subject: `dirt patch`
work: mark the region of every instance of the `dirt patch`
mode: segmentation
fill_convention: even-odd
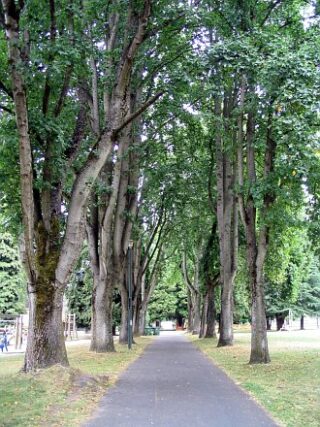
[[[63,425],[62,423],[56,420],[61,419],[61,414],[72,409],[72,407],[82,402],[87,403],[88,401],[92,402],[101,398],[101,394],[104,393],[109,384],[110,384],[109,377],[105,375],[93,376],[84,373],[77,369],[67,368],[60,366],[55,366],[35,375],[45,376],[45,377],[54,375],[57,379],[56,386],[61,387],[65,390],[65,397],[63,402],[58,402],[47,409],[45,419],[43,419],[39,426],[44,427],[57,427]]]
[[[109,377],[105,375],[96,376],[96,377],[86,374],[84,374],[78,371],[78,375],[74,377],[74,379],[71,390],[68,394],[67,401],[69,402],[73,402],[77,400],[83,396],[83,394],[91,394],[97,391],[102,388],[105,390],[109,384]]]

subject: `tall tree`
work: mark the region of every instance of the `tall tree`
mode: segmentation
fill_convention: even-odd
[[[28,277],[29,311],[29,335],[23,370],[28,371],[58,363],[68,365],[64,341],[61,314],[63,293],[69,276],[81,250],[85,227],[86,210],[93,184],[110,154],[122,130],[161,95],[157,93],[131,115],[128,94],[135,57],[147,35],[147,27],[151,11],[151,2],[146,0],[137,5],[134,1],[124,8],[116,1],[102,6],[97,2],[66,9],[66,13],[57,15],[57,8],[65,9],[63,5],[52,0],[43,6],[43,20],[37,21],[38,3],[17,4],[12,0],[3,0],[3,4],[12,86],[12,91],[19,138],[22,215],[24,227],[24,263]],[[107,84],[103,89],[104,116],[100,118],[97,114],[94,65],[90,71],[87,66],[91,60],[87,55],[92,52],[92,38],[88,37],[85,44],[81,41],[80,34],[89,34],[98,7],[101,13],[99,21],[109,22],[106,39],[101,35],[100,39],[95,41],[94,51],[100,53],[101,42],[105,48],[102,56],[105,60],[101,72],[106,80],[112,79],[111,87]],[[110,65],[116,35],[115,30],[121,20],[128,30],[121,39],[117,39],[117,53],[114,64]],[[86,126],[86,109],[91,110],[90,116],[91,130]]]

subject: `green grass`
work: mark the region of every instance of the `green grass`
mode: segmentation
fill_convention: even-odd
[[[135,339],[137,343],[130,352],[126,346],[116,345],[117,352],[104,354],[93,353],[88,351],[89,344],[75,346],[68,349],[70,368],[65,368],[58,366],[32,374],[24,374],[18,371],[22,368],[23,355],[0,358],[0,411],[1,415],[0,422],[0,427],[17,427],[64,426],[68,427],[79,426],[84,419],[88,418],[108,387],[112,386],[121,372],[142,353],[144,349],[151,341],[153,337],[143,337]]]
[[[235,345],[232,347],[216,348],[217,341],[213,339],[203,339],[199,340],[193,339],[194,344],[206,354],[232,378],[238,384],[252,395],[281,424],[288,427],[320,427],[320,331],[272,332],[268,334],[269,346],[272,362],[266,365],[248,365],[250,350],[250,333],[240,331],[235,333]]]

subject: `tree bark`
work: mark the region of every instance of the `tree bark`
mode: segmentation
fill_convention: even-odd
[[[247,259],[252,299],[252,304],[251,315],[252,319],[251,328],[252,331],[250,363],[268,363],[270,360],[268,348],[267,335],[266,315],[264,299],[263,276],[263,267],[267,249],[268,235],[268,230],[266,226],[262,226],[257,240],[256,222],[257,218],[257,213],[252,194],[250,191],[244,212],[247,246]],[[255,127],[253,114],[251,111],[248,115],[247,132],[247,159],[250,188],[251,190],[256,181],[255,158],[255,152],[253,142]],[[265,157],[265,175],[269,174],[271,165],[268,165],[268,170],[266,170],[267,159],[270,153],[267,150],[271,147],[267,147]],[[266,198],[265,203],[264,211],[267,209]],[[261,217],[264,216],[262,211]]]
[[[235,166],[232,159],[232,151],[227,153],[222,136],[221,130],[217,128],[216,135],[216,165],[217,187],[217,217],[219,240],[220,255],[221,297],[220,331],[218,347],[233,345],[233,290],[234,282],[237,266],[237,205],[234,193],[235,173]],[[230,115],[232,106],[229,98],[231,95],[226,93],[224,99],[223,116],[228,120]],[[221,120],[221,101],[218,97],[215,102],[215,114],[216,118]],[[229,131],[226,124],[225,132]]]
[[[202,302],[201,317],[201,323],[199,335],[199,338],[203,338],[206,330],[207,324],[207,320],[208,302],[208,295],[206,292],[206,294],[203,298]]]
[[[272,327],[272,320],[271,318],[267,316],[266,318],[267,326],[267,330],[270,331],[271,331]]]
[[[254,144],[254,138],[256,129],[255,120],[255,111],[248,111],[246,127],[246,156],[247,174],[249,187],[247,196],[245,201],[242,193],[244,185],[243,118],[243,111],[239,114],[238,125],[238,182],[241,189],[238,195],[240,210],[240,214],[244,224],[246,237],[246,243],[247,261],[252,300],[251,313],[251,346],[250,363],[254,364],[259,363],[266,363],[270,362],[267,335],[267,324],[264,291],[264,283],[263,270],[268,247],[269,233],[269,227],[266,221],[267,214],[275,199],[275,193],[269,190],[263,197],[263,204],[259,214],[260,230],[257,232],[257,209],[254,202],[253,191],[257,181],[256,166],[256,154]],[[264,179],[267,180],[274,169],[274,162],[276,151],[276,145],[272,137],[272,111],[270,107],[268,114],[268,118],[266,138],[266,145],[264,159]],[[243,79],[240,92],[241,104],[243,110],[245,93],[247,89],[245,79]],[[253,95],[254,89],[252,85],[247,88]]]
[[[256,281],[250,285],[252,285],[252,321],[251,326],[252,328],[251,343],[250,364],[265,363],[269,363],[270,359],[268,345],[267,332],[267,328],[265,311],[264,294],[263,283]]]
[[[122,286],[121,291],[121,322],[119,339],[119,343],[124,344],[128,343],[128,292],[127,287]]]
[[[305,329],[304,326],[304,320],[305,316],[303,315],[301,315],[300,320],[300,330],[304,330]]]
[[[189,292],[188,295],[188,301],[189,311],[188,316],[189,318],[188,327],[190,331],[193,335],[197,335],[200,333],[201,325],[201,295],[199,289],[199,260],[201,245],[200,245],[195,256],[193,278],[191,282],[188,273],[186,254],[184,250],[182,257],[182,272],[185,283]]]
[[[98,273],[107,275],[107,279],[105,282],[105,287],[113,287],[108,291],[111,296],[114,287],[120,288],[121,298],[121,323],[119,341],[121,343],[127,343],[127,318],[128,314],[127,289],[125,278],[126,252],[131,231],[132,224],[127,224],[124,213],[126,209],[130,212],[134,207],[134,203],[128,207],[128,191],[129,181],[133,188],[137,184],[138,176],[130,181],[128,151],[131,140],[131,125],[119,135],[119,148],[117,152],[117,160],[113,168],[111,183],[112,192],[108,198],[103,200],[102,206],[100,208],[100,214],[96,216],[95,224],[92,223],[92,217],[88,218],[89,236],[96,242],[88,246],[96,253],[91,256],[91,262],[93,265],[95,257],[99,260],[98,265],[102,266],[107,258],[107,266]],[[110,178],[108,173],[104,173],[100,175],[101,184],[107,185]],[[112,310],[105,319],[112,324]],[[113,351],[113,347],[106,344],[104,347],[105,351]],[[95,297],[97,299],[104,296],[103,291]],[[99,230],[98,232],[90,231],[90,229],[95,228]],[[108,310],[113,307],[109,304]],[[95,348],[94,342],[91,347]],[[109,339],[106,334],[104,338]],[[95,322],[94,327],[98,327]],[[100,247],[100,251],[96,250]],[[99,348],[103,348],[100,344]]]
[[[113,295],[113,284],[110,279],[105,279],[98,277],[94,280],[94,286],[92,302],[93,311],[92,314],[92,336],[90,350],[99,353],[115,351],[113,336],[113,322],[112,317]]]
[[[22,218],[24,229],[25,262],[26,270],[30,286],[36,282],[36,274],[35,257],[33,244],[34,240],[34,224],[35,220],[34,209],[33,180],[32,148],[29,133],[29,124],[26,95],[25,91],[23,78],[19,69],[23,67],[19,47],[19,28],[20,10],[18,5],[12,0],[2,0],[5,17],[6,30],[9,52],[9,61],[11,65],[12,83],[12,91],[15,108],[17,128],[19,137],[19,150],[20,172]]]
[[[192,303],[191,292],[189,288],[187,289],[188,303],[188,327],[187,329],[189,333],[191,333],[193,329],[193,308]]]
[[[278,331],[283,327],[285,319],[285,317],[283,313],[277,313],[276,315],[276,319],[277,331]]]
[[[193,309],[194,313],[193,322],[192,335],[199,335],[200,331],[201,323],[200,304],[200,295],[198,294],[196,295],[195,295],[193,303]]]
[[[208,283],[207,300],[207,314],[206,329],[204,334],[204,338],[215,338],[216,336],[215,323],[216,325],[215,316],[216,318],[215,299],[215,285],[214,283],[210,283],[209,285]]]
[[[140,335],[144,335],[144,332],[146,324],[146,309],[144,309],[143,306],[139,312],[139,325],[138,334]]]
[[[145,323],[147,310],[150,299],[158,282],[159,274],[160,269],[161,271],[161,265],[162,251],[163,243],[161,243],[156,256],[153,267],[150,273],[150,277],[147,286],[145,280],[146,280],[144,274],[142,278],[142,282],[144,289],[144,293],[143,298],[141,301],[141,305],[138,316],[139,316],[139,333],[140,335],[144,334]]]
[[[157,283],[158,275],[162,265],[163,245],[163,233],[166,222],[166,219],[161,206],[159,218],[156,221],[156,225],[152,230],[146,246],[143,251],[142,245],[142,241],[139,241],[135,247],[134,256],[134,264],[133,268],[134,274],[134,296],[133,301],[134,317],[134,335],[140,335],[144,334],[145,322],[146,315],[149,302]],[[148,275],[148,281],[146,280]]]
[[[65,346],[64,331],[62,319],[63,290],[51,284],[45,286],[36,284],[37,291],[29,294],[29,317],[28,338],[23,370],[26,372],[33,371],[40,368],[45,368],[57,364],[68,366],[68,360]]]

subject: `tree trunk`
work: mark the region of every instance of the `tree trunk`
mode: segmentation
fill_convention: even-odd
[[[305,329],[304,326],[304,320],[305,316],[303,315],[301,315],[300,320],[300,330],[304,330]]]
[[[203,300],[203,305],[201,321],[201,327],[200,331],[199,338],[216,338],[215,323],[215,318],[216,314],[215,307],[214,291],[215,287],[213,282],[211,280],[207,284],[207,292]]]
[[[139,329],[138,331],[139,335],[144,335],[144,332],[146,324],[146,310],[142,308],[141,309],[139,312]]]
[[[123,344],[127,344],[128,340],[128,293],[127,289],[123,286],[122,285],[121,292],[121,324],[119,338],[119,343]]]
[[[247,260],[252,301],[251,312],[251,347],[250,364],[263,363],[269,363],[270,359],[268,347],[266,314],[264,297],[263,274],[263,267],[266,251],[266,245],[263,237],[264,233],[261,231],[259,246],[256,242],[255,219],[256,212],[252,200],[248,203],[247,216]]]
[[[200,244],[195,255],[194,268],[193,276],[193,280],[190,279],[188,272],[187,259],[185,251],[183,252],[182,257],[182,265],[181,263],[183,277],[188,290],[188,326],[193,335],[199,334],[201,326],[201,296],[199,288],[199,272],[201,247],[202,245]]]
[[[207,320],[208,302],[208,295],[206,294],[203,299],[202,305],[201,318],[201,323],[199,335],[199,338],[203,338],[205,334],[207,325]]]
[[[251,200],[249,204],[249,209],[247,209],[247,258],[249,274],[249,279],[252,297],[251,318],[251,345],[250,364],[263,363],[269,363],[270,359],[268,347],[266,314],[264,297],[263,274],[263,268],[266,251],[266,236],[263,230],[260,231],[259,245],[256,242],[255,220],[256,211],[253,205],[253,200]]]
[[[208,338],[216,337],[215,326],[215,318],[216,314],[215,309],[215,287],[218,283],[220,275],[216,268],[212,268],[218,255],[218,247],[217,224],[216,217],[214,217],[210,234],[203,256],[203,261],[202,270],[204,273],[204,277],[206,294],[204,299],[203,310],[203,323],[201,332],[201,336]],[[212,184],[213,164],[212,167],[212,171],[209,177],[209,199],[213,214],[216,212],[216,204],[213,199],[211,191]],[[214,154],[211,146],[211,158]]]
[[[159,273],[158,268],[158,264],[161,256],[162,248],[162,243],[159,248],[159,252],[156,258],[151,274],[149,285],[146,289],[145,279],[147,278],[143,274],[141,279],[143,292],[141,295],[142,301],[140,302],[140,306],[138,312],[139,331],[139,335],[143,335],[145,330],[147,309],[150,299],[156,286],[158,282],[158,275]]]
[[[207,324],[205,333],[204,338],[214,338],[216,337],[215,324],[215,318],[216,314],[215,305],[215,288],[214,286],[211,282],[208,287],[207,300]]]
[[[285,315],[282,313],[277,313],[276,315],[276,319],[277,331],[281,330],[282,326],[283,327],[285,319]]]
[[[99,353],[115,351],[112,328],[113,326],[112,310],[113,304],[113,285],[110,279],[105,279],[97,278],[94,284],[93,299],[92,303],[93,307],[92,320],[92,336],[90,350]]]
[[[241,217],[244,224],[246,236],[247,263],[248,267],[252,301],[251,316],[252,316],[251,329],[251,347],[250,364],[270,362],[267,337],[267,325],[264,295],[264,285],[263,270],[268,246],[269,228],[265,221],[267,213],[275,199],[275,194],[271,191],[265,192],[263,200],[263,205],[259,214],[260,229],[257,233],[257,210],[253,195],[253,189],[257,182],[256,163],[256,155],[254,143],[255,130],[256,128],[254,111],[250,111],[247,116],[246,133],[246,156],[247,172],[249,189],[245,205],[241,191],[238,196]],[[266,142],[266,147],[264,161],[264,179],[268,178],[269,174],[273,171],[276,145],[272,137],[272,111],[270,110],[267,129]],[[243,125],[242,121],[243,117],[241,113],[239,121],[238,158],[238,172],[239,186],[243,188],[244,184],[243,137]],[[243,91],[241,105],[243,106],[244,91]],[[249,89],[253,92],[255,88],[251,87]]]
[[[236,162],[233,162],[232,155],[232,151],[227,153],[221,131],[217,129],[216,136],[216,160],[217,192],[217,218],[219,239],[220,259],[220,279],[222,288],[221,293],[221,306],[220,333],[218,346],[224,346],[233,345],[233,289],[236,270],[237,254],[237,239],[238,217],[237,205],[234,192],[234,187],[236,171]],[[231,94],[225,93],[224,98],[223,115],[226,120],[224,132],[228,132],[228,120],[231,113],[232,104],[231,101]],[[217,118],[221,119],[221,101],[218,97],[215,101],[215,114]]]
[[[140,317],[140,313],[142,306],[141,297],[137,298],[136,297],[135,302],[133,308],[133,335],[135,336],[139,336],[140,334],[139,329]]]
[[[193,322],[192,335],[198,335],[200,332],[201,323],[200,304],[201,304],[200,299],[200,294],[199,292],[194,296],[193,301],[193,315],[194,313]]]
[[[63,291],[53,285],[38,288],[37,292],[33,292],[29,294],[29,319],[28,338],[23,370],[26,372],[35,370],[41,368],[45,368],[56,364],[60,364],[64,366],[68,366],[68,362],[65,344],[62,317]]]
[[[191,296],[191,292],[188,288],[187,292],[188,298],[188,332],[192,332],[193,328],[193,310]]]
[[[266,318],[267,326],[267,330],[270,331],[271,331],[272,325],[272,320],[271,318],[267,316]]]
[[[222,290],[221,301],[220,329],[220,334],[219,338],[218,347],[222,346],[226,346],[233,345],[233,277],[228,277],[230,278],[225,277],[223,286]]]
[[[146,324],[146,319],[147,309],[150,299],[155,288],[157,284],[158,278],[158,274],[155,268],[154,268],[151,274],[151,278],[148,286],[146,289],[146,278],[144,274],[142,275],[141,280],[142,283],[141,286],[142,291],[140,305],[138,312],[138,329],[139,335],[144,335],[144,332]]]
[[[264,298],[263,286],[256,282],[253,284],[252,297],[252,328],[251,345],[250,364],[265,363],[269,363],[270,359],[268,347],[267,332]]]

